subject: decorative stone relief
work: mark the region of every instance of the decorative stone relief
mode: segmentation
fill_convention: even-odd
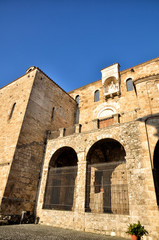
[[[116,63],[108,67],[101,70],[102,76],[102,83],[104,87],[104,94],[106,99],[110,97],[112,97],[112,99],[115,95],[119,95],[120,93],[120,82],[119,71],[119,67],[120,67],[118,63]]]
[[[110,116],[116,112],[111,108],[109,107],[110,108],[105,108],[101,110],[98,114],[97,118],[104,118]]]

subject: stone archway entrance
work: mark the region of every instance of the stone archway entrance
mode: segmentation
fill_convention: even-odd
[[[87,171],[86,192],[86,196],[85,207],[87,212],[100,213],[126,214],[130,213],[129,212],[128,189],[127,179],[126,164],[125,158],[126,154],[122,145],[117,141],[113,139],[104,139],[95,143],[90,149],[87,155]]]
[[[75,201],[76,198],[75,193],[77,170],[77,155],[75,151],[70,147],[63,147],[61,148],[55,152],[50,161],[48,173],[47,182],[45,191],[44,204],[43,208],[46,209],[67,210],[71,211],[74,209]]]

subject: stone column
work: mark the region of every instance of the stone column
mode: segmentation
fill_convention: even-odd
[[[99,127],[99,120],[97,119],[95,119],[91,122],[93,122],[93,129],[98,129]]]
[[[64,137],[65,133],[65,128],[61,128],[59,129],[60,133],[60,136],[58,137]]]
[[[114,117],[114,124],[120,123],[119,122],[119,114],[115,114],[113,115]]]
[[[75,229],[80,230],[84,230],[85,228],[84,224],[85,222],[85,218],[84,220],[85,214],[85,196],[86,178],[86,165],[85,156],[85,152],[80,152],[77,154],[78,158],[78,166],[77,179],[76,184],[77,182],[76,193],[76,200],[74,212],[74,219]]]
[[[80,124],[75,124],[75,133],[81,133],[81,131],[82,125]]]

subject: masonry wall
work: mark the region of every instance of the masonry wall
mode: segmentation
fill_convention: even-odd
[[[44,74],[38,69],[33,70],[36,74],[25,116],[18,141],[13,163],[11,169],[6,189],[5,190],[5,199],[2,204],[2,210],[4,214],[17,214],[21,215],[22,210],[29,211],[32,213],[34,209],[40,175],[40,171],[43,158],[45,151],[46,135],[46,131],[51,129],[55,130],[61,127],[68,127],[74,124],[74,110],[76,107],[75,101],[58,86]],[[27,75],[31,75],[32,72],[27,74]],[[53,112],[53,107],[54,109],[54,115]]]
[[[40,218],[40,223],[71,228],[93,232],[123,236],[127,236],[125,233],[128,223],[140,220],[150,234],[146,239],[157,240],[159,237],[159,214],[154,184],[153,173],[153,158],[154,150],[159,138],[159,82],[159,58],[157,58],[129,69],[120,72],[121,86],[121,95],[105,99],[104,94],[104,89],[100,80],[69,92],[74,99],[79,95],[79,103],[80,117],[79,119],[80,127],[76,125],[75,131],[66,135],[59,135],[52,132],[48,141],[44,163],[43,174],[40,191],[37,210],[37,214]],[[86,175],[87,164],[86,160],[89,149],[94,143],[101,139],[109,139],[109,137],[118,141],[125,147],[126,155],[126,164],[128,188],[129,208],[129,213],[125,215],[113,214],[108,214],[91,213],[85,212]],[[50,210],[44,209],[43,205],[49,162],[52,156],[58,149],[65,146],[70,146],[76,151],[78,159],[78,171],[76,181],[75,207],[73,212],[64,211]],[[109,117],[101,122],[96,121],[103,108],[112,109],[119,115]],[[132,78],[134,85],[133,91],[127,91],[126,82],[127,78]],[[100,90],[100,100],[94,103],[94,91]]]
[[[102,81],[100,80],[87,85],[69,92],[69,93],[74,99],[78,94],[80,99],[79,102],[80,116],[79,123],[87,125],[84,130],[88,129],[89,131],[91,128],[90,123],[89,125],[90,120],[97,119],[99,114],[102,109],[107,108],[112,108],[115,112],[120,114],[120,123],[131,121],[137,119],[137,117],[142,117],[149,114],[158,112],[158,94],[159,90],[158,87],[159,79],[157,75],[159,74],[159,57],[150,61],[120,72],[121,88],[121,95],[113,98],[109,98],[105,101],[104,92],[104,88],[102,85]],[[126,80],[131,77],[136,87],[133,91],[127,91],[126,84]],[[94,93],[96,90],[100,90],[100,100],[94,103]]]
[[[65,228],[71,228],[93,232],[108,234],[109,235],[114,234],[120,236],[127,236],[125,233],[128,223],[140,220],[145,227],[150,233],[149,239],[157,240],[159,236],[158,237],[159,214],[156,199],[153,180],[151,165],[149,154],[145,125],[143,122],[130,122],[128,123],[118,124],[102,129],[94,130],[87,132],[68,136],[56,139],[49,139],[47,147],[43,171],[43,175],[41,185],[39,199],[38,203],[37,214],[40,218],[40,223],[61,227],[61,225]],[[85,212],[85,197],[87,154],[91,146],[97,141],[101,139],[106,139],[108,138],[114,139],[121,143],[125,150],[126,154],[126,161],[127,177],[129,197],[129,214],[125,215],[111,214],[105,213],[101,214],[95,213],[89,213]],[[65,146],[70,146],[76,151],[78,159],[78,167],[76,195],[75,208],[73,212],[67,211],[47,210],[43,208],[43,203],[48,170],[49,163],[52,156],[56,151],[58,149]]]
[[[35,73],[32,73],[29,78],[25,75],[15,81],[4,87],[0,89],[0,118],[1,122],[0,127],[0,183],[1,181],[0,188],[0,204],[2,199],[5,189],[8,177],[12,163],[15,152],[16,147],[21,129],[25,113],[29,98],[35,75]],[[11,112],[14,104],[15,106],[11,117]],[[5,199],[5,194],[4,197]]]

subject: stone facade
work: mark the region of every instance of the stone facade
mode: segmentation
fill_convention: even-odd
[[[49,130],[54,130],[63,127],[68,127],[74,123],[74,113],[72,110],[77,107],[73,99],[51,80],[41,71],[39,69],[35,68],[14,82],[1,89],[2,102],[1,109],[2,120],[1,129],[1,135],[2,143],[5,144],[4,149],[1,150],[1,163],[0,165],[2,169],[1,173],[2,177],[1,194],[1,202],[2,200],[1,208],[2,214],[21,214],[22,210],[33,212],[35,205],[36,197],[41,165],[43,159],[45,148],[47,132]],[[16,102],[15,109],[10,120],[9,118],[13,103]],[[55,113],[53,113],[53,109],[57,109]],[[61,98],[61,102],[57,100]]]
[[[20,215],[22,211],[28,211],[35,214],[41,224],[46,224],[60,227],[119,236],[127,236],[125,232],[129,223],[140,221],[149,232],[149,236],[144,239],[158,240],[159,236],[159,152],[159,57],[126,70],[119,72],[120,65],[116,64],[101,70],[102,79],[67,93],[63,90],[38,68],[33,67],[28,70],[25,75],[0,90],[1,103],[1,156],[0,163],[1,171],[0,175],[2,184],[0,189],[1,205],[1,215]]]

